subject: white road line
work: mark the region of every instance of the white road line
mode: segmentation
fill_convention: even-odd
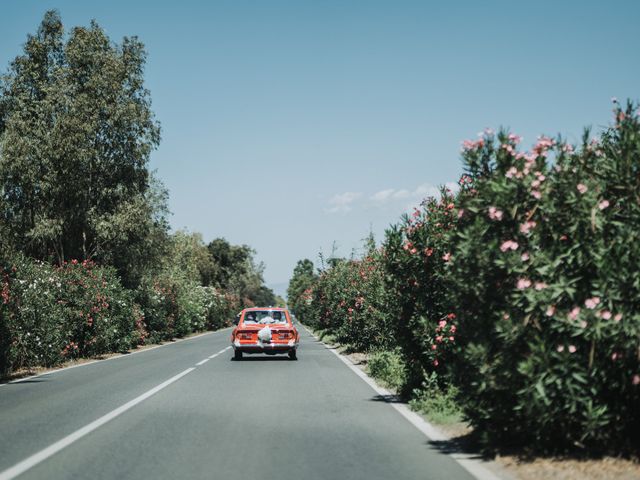
[[[83,437],[150,397],[181,378],[195,370],[195,368],[189,368],[180,373],[132,400],[65,437],[46,448],[29,457],[10,468],[0,473],[0,480],[11,480],[42,462]]]
[[[447,441],[449,438],[428,422],[404,404],[398,403],[388,402],[388,404],[398,411],[401,415],[428,438],[434,441]],[[487,468],[470,454],[461,454],[455,453],[449,455],[478,480],[502,480],[499,476]],[[372,388],[377,393],[387,398],[394,397],[393,393],[386,389],[381,387],[363,371],[338,352],[336,348],[331,348],[323,342],[305,326],[302,327],[312,336],[322,343],[326,349],[330,351],[334,354],[349,368]]]
[[[231,347],[232,346],[228,346],[220,351],[208,357],[208,359],[212,359],[216,357],[226,351],[230,349]]]
[[[203,360],[197,363],[196,362],[196,366],[200,366],[206,363],[211,359],[207,358]]]

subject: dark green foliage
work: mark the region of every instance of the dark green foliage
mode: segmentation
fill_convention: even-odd
[[[362,350],[381,345],[361,325],[380,324],[391,343],[381,348],[397,347],[398,354],[379,353],[372,356],[375,373],[414,398],[414,406],[457,418],[456,398],[487,448],[503,445],[519,446],[546,451],[637,451],[640,441],[640,218],[640,109],[630,103],[623,107],[615,103],[615,124],[602,133],[601,139],[590,140],[587,132],[579,148],[554,138],[540,137],[531,152],[518,152],[519,136],[488,131],[478,140],[464,142],[463,163],[468,174],[461,178],[459,194],[443,191],[439,200],[429,199],[416,212],[388,230],[376,267],[383,271],[383,289],[373,288],[353,275],[369,258],[335,263],[299,295],[303,320]],[[360,317],[348,310],[355,294],[361,295],[360,304],[377,306]]]
[[[5,239],[31,256],[44,260],[54,259],[61,265],[67,258],[90,259],[114,265],[128,284],[134,284],[148,261],[148,246],[155,229],[160,228],[151,195],[148,162],[150,153],[159,143],[159,128],[150,109],[150,98],[142,83],[146,52],[137,38],[124,38],[121,45],[113,44],[95,21],[88,27],[74,27],[66,40],[61,21],[56,12],[48,12],[36,34],[28,37],[23,54],[16,58],[0,84],[0,215],[6,235]]]
[[[309,259],[298,260],[287,290],[287,296],[289,308],[297,315],[304,315],[306,302],[303,294],[314,285],[317,277],[314,271],[314,265]]]

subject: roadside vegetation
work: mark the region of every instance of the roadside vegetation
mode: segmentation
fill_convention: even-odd
[[[206,245],[200,234],[181,231],[171,233],[168,224],[167,191],[149,170],[149,157],[160,141],[160,127],[151,109],[150,95],[144,86],[145,49],[136,37],[125,37],[120,44],[112,42],[97,22],[65,32],[58,13],[49,11],[35,34],[28,36],[23,50],[0,79],[0,378],[21,370],[53,366],[70,359],[127,351],[145,343],[163,341],[200,331],[227,326],[241,307],[256,304],[275,304],[279,301],[263,283],[263,266],[255,263],[253,250],[245,245],[233,245],[219,237]]]
[[[509,132],[485,130],[477,139],[463,142],[462,159],[465,172],[455,193],[443,188],[438,198],[428,198],[410,215],[406,215],[388,229],[380,246],[369,240],[361,257],[327,260],[316,273],[307,260],[300,262],[291,282],[288,302],[300,320],[358,351],[369,352],[369,371],[402,394],[413,406],[445,421],[463,416],[469,421],[480,444],[489,450],[507,446],[548,453],[638,453],[640,438],[640,246],[640,122],[638,104],[621,104],[613,99],[613,123],[593,137],[588,130],[579,145],[568,144],[562,137],[540,137],[528,152],[520,148],[521,137]]]

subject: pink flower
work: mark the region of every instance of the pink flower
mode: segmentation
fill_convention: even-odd
[[[632,377],[632,383],[633,385],[637,385],[640,384],[640,375],[636,374]]]
[[[579,323],[579,326],[584,329],[585,328],[586,328],[588,324],[585,320],[581,320]]]
[[[541,199],[541,192],[537,190],[533,190],[531,193],[532,196],[536,199]]]
[[[443,336],[440,335],[435,337],[436,342],[441,343],[443,340]]]
[[[534,189],[535,189],[539,188],[541,184],[540,180],[535,180],[531,183],[531,187]]]
[[[546,312],[545,311],[546,316],[551,317],[555,314],[556,310],[556,307],[553,305],[547,307]]]
[[[442,259],[446,262],[448,262],[449,261],[451,257],[451,253],[449,251],[442,256]]]
[[[599,315],[602,319],[607,320],[608,320],[612,318],[612,314],[611,312],[607,310],[604,310],[600,312],[599,311]]]
[[[579,183],[576,188],[579,192],[579,193],[583,194],[587,192],[588,189],[587,186],[581,183]]]
[[[598,297],[593,297],[591,298],[586,300],[585,302],[585,306],[589,309],[595,309],[596,307],[600,302],[600,298]]]
[[[515,134],[510,134],[507,138],[517,144],[521,142],[522,138],[522,137]]]
[[[577,306],[573,308],[568,315],[568,318],[571,320],[576,320],[581,311],[580,307],[577,307]]]
[[[436,358],[433,362],[433,365],[437,367],[439,364],[438,360]]]
[[[521,260],[524,262],[529,260],[530,257],[528,252],[524,252],[521,256]]]
[[[622,318],[622,314],[620,313],[619,313],[614,316],[614,320],[615,322],[619,322]]]
[[[437,345],[434,344],[431,346],[431,350],[435,351],[436,349],[437,351]]]
[[[570,353],[575,353],[577,350],[577,348],[573,345],[569,345],[568,349]]]
[[[600,210],[603,210],[609,207],[610,203],[608,200],[601,200],[603,201],[599,202],[598,207]]]
[[[535,290],[540,291],[547,288],[549,286],[544,282],[536,282],[534,286]]]
[[[524,278],[520,278],[517,282],[517,287],[519,290],[523,290],[530,287],[531,285],[531,281],[528,279]]]
[[[446,320],[441,320],[439,323],[439,327],[442,328],[446,327],[447,324]]]
[[[559,353],[563,352],[565,347],[563,346],[565,345],[558,345],[556,349]]]
[[[505,177],[508,178],[512,178],[517,175],[518,171],[516,167],[510,167],[505,174]]]
[[[506,240],[500,247],[501,252],[505,252],[508,250],[516,250],[518,247],[518,243],[512,240]]]
[[[502,220],[503,215],[503,211],[492,206],[490,207],[489,208],[489,217],[490,219],[499,221]]]
[[[452,325],[450,328],[450,333],[452,333],[452,334],[456,332],[457,329],[455,325]]]
[[[621,357],[621,356],[618,352],[614,352],[611,356],[611,360],[614,361],[618,360],[617,359]]]
[[[454,340],[455,342],[455,338],[452,336],[450,336],[449,339],[449,341],[453,342]]]
[[[534,227],[538,224],[534,221],[526,221],[520,225],[520,232],[524,234],[528,234],[529,233],[531,229],[536,228]]]
[[[463,209],[459,209],[458,212],[457,216],[458,218],[459,219],[463,217],[465,213],[465,210]]]

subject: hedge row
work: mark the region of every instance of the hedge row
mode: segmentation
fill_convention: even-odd
[[[180,337],[196,331],[221,328],[230,320],[238,307],[238,302],[232,296],[219,294],[213,287],[202,287],[179,277],[166,276],[144,284],[137,291],[125,290],[113,268],[99,266],[89,261],[82,262],[72,261],[58,267],[31,259],[20,254],[4,255],[0,267],[0,373],[6,375],[17,370],[40,366],[51,367],[72,358],[89,357],[114,352],[122,352],[145,343]]]
[[[464,175],[457,193],[444,190],[439,199],[427,199],[418,210],[388,230],[381,248],[361,259],[334,263],[305,292],[299,317],[313,325],[331,329],[347,342],[365,350],[398,348],[404,360],[403,391],[410,392],[437,379],[442,390],[454,386],[466,415],[487,445],[516,444],[551,450],[579,448],[598,449],[638,449],[640,434],[640,125],[638,106],[628,102],[625,106],[614,103],[615,123],[595,139],[586,132],[580,145],[572,145],[559,138],[540,137],[530,151],[520,151],[518,135],[487,130],[476,140],[463,142]]]

